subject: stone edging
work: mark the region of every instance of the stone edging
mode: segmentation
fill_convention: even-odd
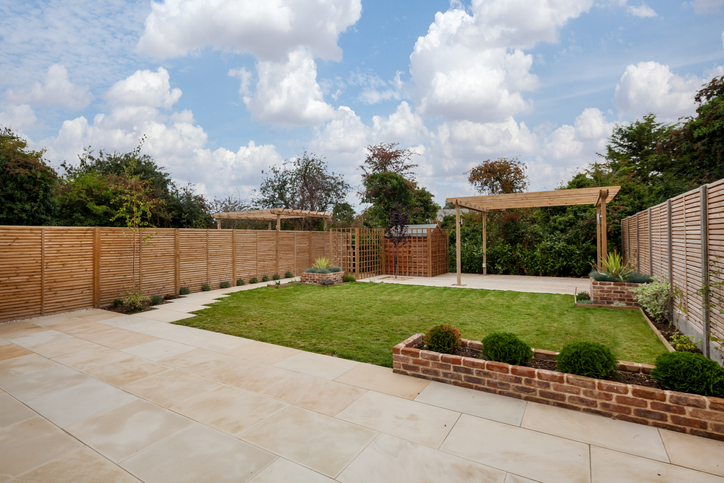
[[[416,348],[422,344],[424,334],[419,333],[412,336],[393,348],[393,372],[481,391],[569,409],[724,441],[724,399],[677,392],[596,379],[552,371],[439,353]],[[654,366],[619,361],[619,370],[649,373]],[[554,361],[556,352],[535,350],[534,357]],[[462,339],[464,345],[478,350],[482,349],[482,342]]]

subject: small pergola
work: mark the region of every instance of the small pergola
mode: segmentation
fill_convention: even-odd
[[[597,219],[597,266],[600,271],[602,255],[607,246],[606,204],[611,201],[620,189],[620,185],[603,187],[575,189],[566,189],[551,191],[463,197],[445,199],[456,207],[456,245],[457,285],[461,285],[461,265],[460,208],[466,208],[483,213],[483,272],[487,275],[487,252],[486,233],[487,211],[501,209],[527,208],[592,204],[596,207]]]
[[[332,213],[324,212],[278,208],[274,209],[256,210],[248,210],[236,212],[221,212],[211,215],[217,222],[217,228],[221,230],[221,219],[239,220],[266,221],[270,222],[267,228],[271,230],[272,222],[276,220],[276,231],[281,230],[281,219],[287,219],[310,218],[324,218],[324,230],[326,231],[328,227],[328,220],[332,218]]]

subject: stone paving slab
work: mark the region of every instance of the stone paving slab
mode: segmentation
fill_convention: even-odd
[[[250,481],[261,483],[280,481],[322,482],[481,481],[519,483],[555,481],[724,482],[723,442],[631,424],[402,376],[384,368],[170,324],[226,294],[256,289],[260,284],[197,294],[156,316],[147,317],[152,311],[130,316],[94,309],[0,325],[0,482],[67,481],[89,482]]]

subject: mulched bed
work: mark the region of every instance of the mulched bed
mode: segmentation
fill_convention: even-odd
[[[702,352],[698,348],[690,349],[677,348],[674,340],[674,336],[678,336],[680,337],[684,335],[672,324],[665,320],[657,322],[652,315],[646,312],[647,317],[668,342],[678,351],[684,351],[702,354]]]
[[[147,311],[151,310],[154,306],[150,305],[150,300],[146,300],[143,304],[143,308],[139,310],[131,309],[127,306],[123,304],[119,305],[114,305],[112,304],[101,308],[106,310],[127,315],[130,315]],[[166,295],[160,305],[171,303],[168,301],[178,298],[180,296],[171,294],[172,295]]]

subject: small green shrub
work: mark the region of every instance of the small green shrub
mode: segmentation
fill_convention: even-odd
[[[123,300],[121,299],[115,299],[114,301],[113,299],[112,306],[114,307],[118,307],[122,305],[123,304]]]
[[[238,279],[236,283],[238,285],[236,286],[241,286],[245,285],[245,281],[242,279]]]
[[[131,292],[126,296],[122,299],[122,303],[128,311],[142,311],[150,304],[150,300],[146,297],[139,291]]]
[[[190,289],[186,287],[181,287],[179,291],[179,295],[187,295],[190,293]]]
[[[280,275],[275,273],[272,278],[272,279],[276,281],[276,280],[280,280]]]
[[[220,283],[220,288],[224,289],[226,288],[230,288],[230,282],[226,281],[224,281]]]
[[[344,276],[343,274],[343,282],[347,283],[350,282],[356,282],[356,279],[354,275],[349,274],[345,274]]]
[[[268,282],[270,280],[268,276],[266,275],[265,274],[262,278],[262,282]]]
[[[155,295],[151,297],[150,301],[150,305],[158,305],[162,303],[164,299],[164,297],[160,295]]]
[[[574,342],[565,346],[561,351],[556,358],[557,367],[558,371],[573,374],[595,378],[606,378],[617,374],[617,361],[610,349],[602,344],[594,342]]]
[[[210,291],[211,289],[210,285],[208,284],[203,284],[202,287],[202,291]]]
[[[334,285],[334,281],[330,279],[324,279],[320,281],[320,283],[321,285],[328,286]]]
[[[653,282],[654,279],[651,276],[635,272],[627,277],[623,280],[627,283],[634,283],[647,284]]]
[[[328,258],[324,257],[320,257],[316,259],[315,260],[313,264],[313,268],[320,269],[327,269],[331,266],[331,262]]]
[[[615,307],[625,307],[627,306],[626,303],[619,301],[614,301],[611,305]]]
[[[442,353],[452,354],[457,348],[461,346],[460,333],[457,328],[445,325],[438,325],[431,328],[424,337],[424,341],[426,345],[425,349],[432,351]]]
[[[706,358],[702,355],[689,352],[672,352],[660,355],[656,361],[656,366],[651,373],[651,377],[665,389],[709,396],[724,396],[724,369],[715,362]]]
[[[671,337],[671,344],[676,351],[684,352],[685,351],[690,352],[698,350],[698,342],[702,342],[698,338],[695,342],[691,337],[678,332],[675,332]]]
[[[307,269],[306,268],[305,273],[318,273],[318,269],[314,268],[315,267],[311,267]]]
[[[663,321],[668,310],[669,303],[670,303],[672,294],[671,287],[667,280],[662,276],[657,276],[652,283],[642,285],[631,290],[637,303],[651,316],[657,321]]]
[[[634,273],[634,271],[628,261],[624,259],[623,255],[614,250],[613,252],[609,252],[601,257],[601,264],[603,269],[609,274],[617,278],[617,281],[623,281]]]
[[[483,349],[482,353],[485,358],[492,361],[502,362],[515,365],[522,365],[527,363],[532,359],[533,353],[532,348],[512,333],[502,332],[488,334],[483,340]]]
[[[328,268],[329,273],[335,273],[340,272],[342,271],[341,267],[337,267],[334,266],[330,267]]]
[[[293,278],[294,276],[292,272],[288,271],[287,271],[284,276],[286,278]]]
[[[252,277],[254,278],[251,278],[249,282],[250,284],[254,284],[258,283],[258,279],[256,277]]]
[[[576,295],[576,301],[579,302],[586,300],[590,301],[590,297],[589,293],[584,291],[585,292],[581,292]]]

